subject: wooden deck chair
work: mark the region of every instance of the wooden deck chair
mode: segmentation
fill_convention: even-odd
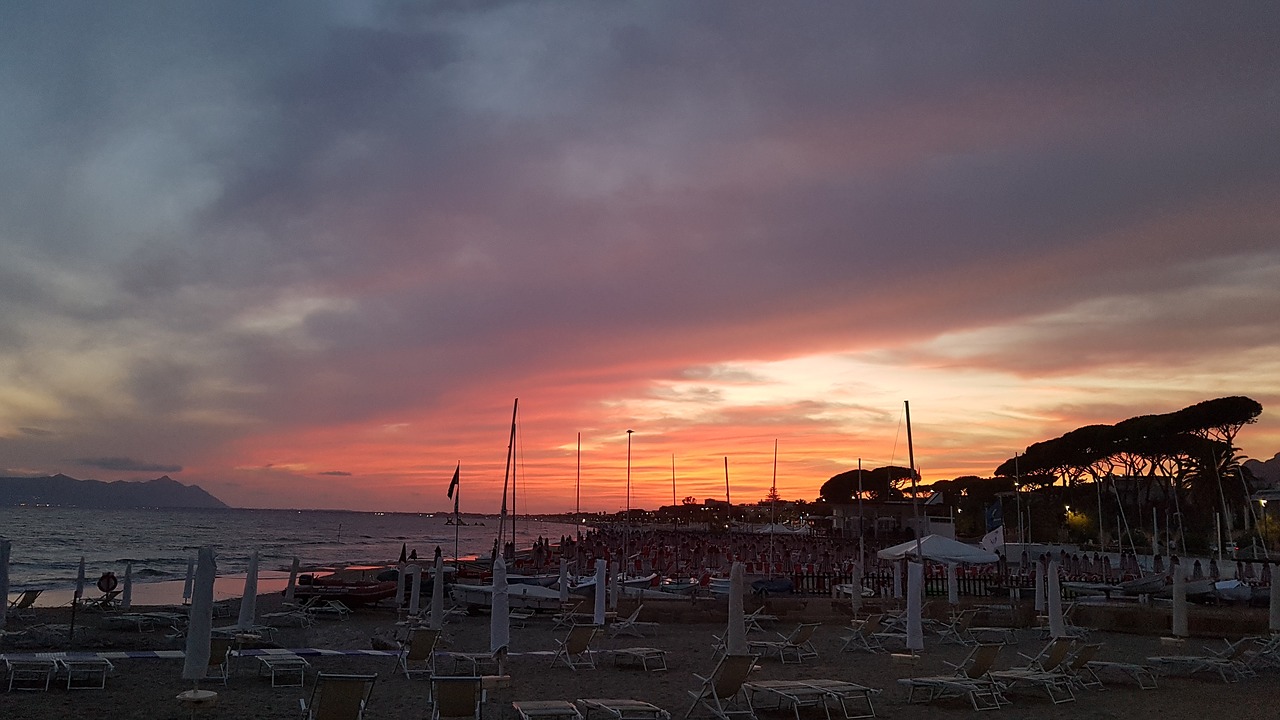
[[[883,614],[873,614],[864,619],[856,619],[852,621],[851,626],[853,633],[843,638],[844,643],[841,648],[841,652],[853,650],[861,650],[874,653],[879,652],[887,652],[878,633],[883,632]]]
[[[433,661],[434,653],[439,637],[439,632],[429,628],[417,627],[410,630],[408,637],[401,645],[401,651],[398,657],[398,665],[407,679],[412,679],[414,674],[431,676],[434,670]]]
[[[576,670],[580,667],[595,668],[595,661],[593,653],[590,647],[592,641],[599,631],[599,627],[588,625],[579,625],[571,628],[568,634],[564,640],[557,640],[557,650],[552,659],[552,666],[562,659],[571,668]]]
[[[7,614],[19,620],[27,620],[35,618],[34,603],[43,591],[38,589],[36,590],[27,590],[21,593],[14,601],[10,602],[6,611]]]
[[[432,678],[432,695],[434,699],[431,720],[452,720],[465,719],[480,720],[482,694],[482,678],[478,676],[469,677],[463,676],[437,676]]]
[[[748,640],[748,650],[752,653],[777,653],[781,662],[787,663],[789,656],[794,657],[794,661],[800,663],[809,658],[815,658],[819,656],[812,642],[813,636],[820,623],[801,623],[788,635],[778,634],[779,640],[772,641]]]
[[[206,679],[216,679],[226,686],[230,673],[230,666],[231,652],[234,640],[230,638],[220,637],[212,637],[210,641],[210,651],[206,675]]]
[[[304,720],[360,720],[367,706],[377,678],[377,674],[369,675],[339,674],[318,673],[310,702],[300,698],[299,702]]]
[[[1001,685],[988,676],[1002,647],[998,644],[985,644],[976,646],[961,664],[951,666],[956,668],[956,674],[908,678],[901,678],[898,682],[908,688],[908,703],[916,702],[916,691],[924,691],[925,697],[920,702],[928,703],[941,699],[957,697],[967,697],[975,710],[991,710],[1000,708],[1009,703],[1003,696]]]
[[[683,717],[687,719],[700,704],[721,720],[732,720],[737,717],[755,720],[756,716],[743,686],[759,658],[753,655],[724,655],[720,660],[709,677],[694,675],[702,684],[698,690],[688,692],[694,701]]]

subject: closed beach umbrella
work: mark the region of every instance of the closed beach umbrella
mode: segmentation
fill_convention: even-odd
[[[434,574],[432,580],[432,591],[430,617],[430,628],[440,630],[443,624],[444,606],[443,588],[444,584],[444,570],[441,550],[438,546],[435,551]]]
[[[83,555],[79,562],[77,576],[74,593],[74,600],[77,605],[83,596],[85,580],[85,559]]]
[[[256,548],[250,557],[246,575],[237,624],[238,628],[246,630],[256,625],[256,605],[258,578],[259,554]]]
[[[193,584],[195,569],[195,557],[191,556],[188,560],[183,592],[183,600],[184,604],[190,603],[193,593]]]
[[[615,560],[612,564],[611,570],[609,577],[607,600],[609,610],[616,611],[619,597],[619,578],[621,574],[621,569],[619,563]]]
[[[909,562],[907,572],[907,615],[906,648],[914,653],[924,650],[922,619],[923,568],[921,563]]]
[[[862,561],[860,560],[853,564],[853,572],[851,586],[851,605],[852,611],[855,615],[860,612],[862,603],[862,586],[863,582],[862,575]]]
[[[893,561],[893,599],[899,600],[903,598],[903,588],[902,565],[901,561]]]
[[[566,605],[569,601],[569,586],[568,563],[567,559],[563,557],[560,560],[559,585],[559,597],[561,605]]]
[[[948,590],[948,602],[952,605],[958,605],[959,601],[959,595],[957,565],[954,563],[948,563],[946,567],[946,571]]]
[[[405,571],[409,574],[410,592],[409,614],[415,616],[419,614],[420,610],[421,578],[421,566],[414,564],[406,567]]]
[[[1063,638],[1067,635],[1061,602],[1062,600],[1058,561],[1052,561],[1049,565],[1046,581],[1047,602],[1050,633],[1051,638]]]
[[[510,635],[509,614],[509,596],[507,580],[506,563],[499,557],[493,564],[491,617],[490,630],[490,652],[495,653],[508,647]]]
[[[1272,582],[1270,587],[1269,622],[1269,628],[1272,634],[1280,633],[1280,583],[1273,572]]]
[[[121,611],[128,611],[131,607],[132,581],[132,561],[126,564],[124,576],[120,607]]]
[[[194,579],[185,650],[185,657],[182,674],[183,679],[192,680],[198,686],[199,681],[205,677],[208,671],[212,623],[214,581],[216,574],[216,564],[214,552],[211,547],[200,548]]]
[[[1038,561],[1034,567],[1034,608],[1037,613],[1041,613],[1045,611],[1045,581],[1043,568]]]
[[[607,574],[606,561],[599,558],[596,562],[596,576],[594,588],[594,607],[593,624],[600,627],[604,627],[606,615],[606,601],[605,597],[607,580]]]
[[[745,619],[743,599],[745,589],[744,576],[745,568],[742,562],[735,562],[731,567],[728,603],[728,625],[725,638],[726,648],[726,653],[730,655],[744,655],[748,653],[748,646],[746,638]]]
[[[283,595],[286,602],[294,603],[297,580],[300,564],[298,556],[294,556],[292,560],[291,569],[287,585]]]
[[[1185,572],[1181,563],[1170,566],[1173,577],[1173,585],[1172,592],[1173,596],[1172,615],[1172,633],[1174,637],[1185,638],[1189,636],[1188,627],[1188,613],[1186,593]]]
[[[407,603],[407,597],[409,578],[407,567],[401,566],[398,571],[397,580],[396,607],[399,608],[405,607]]]
[[[11,549],[11,541],[7,539],[0,539],[0,632],[4,629],[6,621],[9,587],[9,565]]]

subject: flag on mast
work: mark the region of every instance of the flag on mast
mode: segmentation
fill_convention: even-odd
[[[454,506],[455,514],[458,510],[458,504],[460,496],[460,492],[457,492],[460,476],[460,462],[455,470],[448,488],[447,495],[454,500]]]

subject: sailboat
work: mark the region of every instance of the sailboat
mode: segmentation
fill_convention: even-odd
[[[538,578],[508,573],[508,602],[510,608],[523,608],[535,610],[557,610],[560,605],[559,592],[537,582]],[[515,476],[514,457],[518,412],[518,398],[516,398],[513,408],[501,506],[499,516],[499,524],[495,542],[496,551],[501,553],[507,540],[508,492],[511,497],[511,514],[515,516]],[[492,585],[459,584],[452,585],[451,596],[455,602],[471,607],[490,607],[492,603]],[[510,539],[514,543],[515,529],[513,518]]]

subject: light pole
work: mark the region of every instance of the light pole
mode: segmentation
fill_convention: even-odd
[[[624,577],[626,571],[625,566],[629,559],[628,549],[629,541],[630,515],[631,475],[631,437],[634,431],[628,428],[627,433],[627,463],[626,486],[626,509],[624,529],[624,538],[623,569]]]

